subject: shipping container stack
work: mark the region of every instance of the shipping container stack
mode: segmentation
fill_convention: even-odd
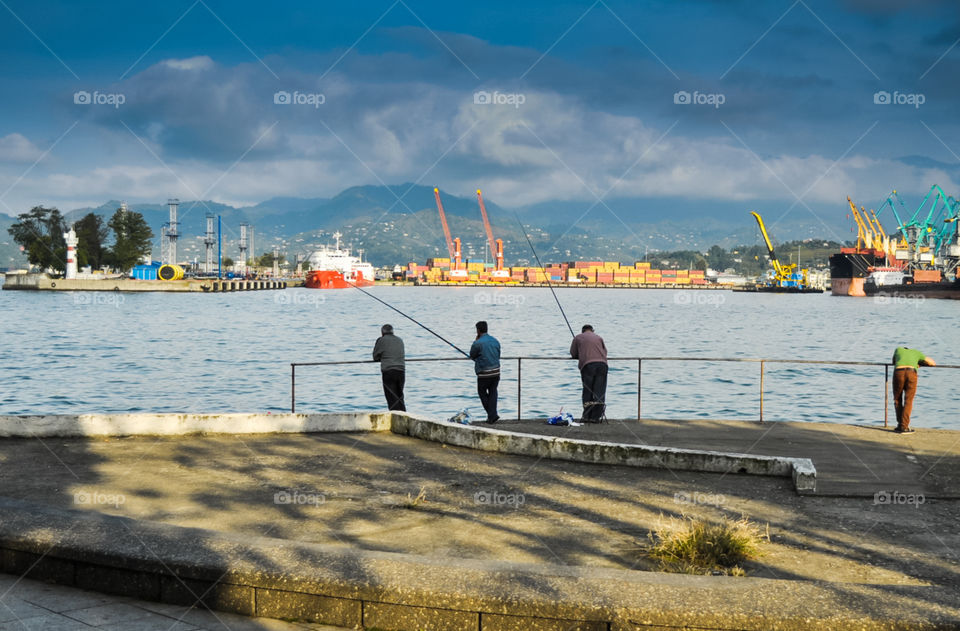
[[[549,263],[542,268],[534,266],[517,266],[509,268],[509,282],[538,284],[555,283],[648,286],[675,285],[708,285],[704,270],[653,269],[648,261],[636,262],[630,267],[614,261],[570,261],[562,263]],[[408,280],[420,279],[426,282],[458,282],[450,276],[451,262],[449,258],[435,257],[427,260],[427,266],[411,262],[407,267],[406,276]],[[490,263],[467,261],[463,265],[467,272],[467,282],[503,282],[492,275],[495,266]]]

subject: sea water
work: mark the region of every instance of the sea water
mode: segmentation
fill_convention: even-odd
[[[463,408],[482,416],[472,366],[455,347],[469,351],[477,320],[486,320],[505,357],[527,357],[502,361],[500,416],[516,417],[519,391],[523,417],[549,417],[568,410],[578,417],[581,410],[579,376],[575,362],[531,358],[568,356],[572,335],[548,288],[426,287],[381,286],[367,290],[443,337],[449,344],[360,291],[295,289],[217,294],[0,291],[0,378],[0,414],[35,414],[125,412],[281,412],[291,410],[291,362],[368,361],[381,325],[389,322],[404,341],[408,358],[450,358],[442,362],[408,362],[405,393],[408,411],[446,418]],[[779,295],[721,291],[558,288],[555,293],[575,332],[589,322],[604,339],[611,359],[607,398],[609,418],[637,418],[639,381],[642,385],[639,405],[645,418],[757,420],[760,412],[760,364],[753,362],[656,361],[649,358],[719,358],[887,362],[897,344],[919,348],[942,364],[960,364],[956,301],[851,298],[822,295]],[[764,367],[764,420],[883,424],[886,387],[884,367],[766,363]],[[296,374],[296,405],[298,413],[382,409],[385,405],[376,363],[298,367]],[[958,369],[921,369],[913,426],[960,429],[955,400]],[[895,423],[891,397],[888,417]]]

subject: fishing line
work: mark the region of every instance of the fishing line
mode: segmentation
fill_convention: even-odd
[[[572,337],[576,337],[566,315],[550,281],[529,237],[517,213],[515,211],[515,215],[530,248],[534,255],[538,265],[545,278],[549,288],[567,325]]]
[[[370,297],[391,309],[424,329],[464,355],[468,357],[470,356],[464,351],[425,325],[381,299],[366,291],[355,284],[347,281],[348,284]]]

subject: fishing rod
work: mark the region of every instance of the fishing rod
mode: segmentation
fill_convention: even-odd
[[[425,325],[381,299],[363,289],[354,283],[347,281],[348,284],[370,297],[391,309],[424,329],[467,357],[470,355]]]
[[[545,278],[549,288],[567,325],[572,337],[576,337],[574,332],[550,281],[549,277],[546,273],[544,268],[524,227],[518,215],[515,211],[515,215],[530,248],[534,255],[538,265]]]

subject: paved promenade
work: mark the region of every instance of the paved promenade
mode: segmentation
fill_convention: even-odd
[[[722,628],[768,628],[775,620],[833,619],[833,628],[883,628],[881,621],[894,621],[902,628],[924,628],[923,622],[960,623],[960,432],[920,429],[905,437],[881,428],[817,424],[684,421],[622,421],[579,427],[553,427],[532,420],[497,424],[496,429],[580,439],[813,459],[818,477],[816,494],[799,496],[789,478],[600,465],[479,451],[383,432],[0,439],[0,489],[15,520],[0,519],[0,531],[33,533],[37,544],[7,564],[9,572],[69,540],[99,565],[113,548],[135,550],[158,572],[166,570],[157,560],[184,554],[186,527],[208,574],[260,582],[260,564],[292,577],[244,588],[278,599],[300,591],[342,595],[324,600],[341,617],[310,618],[312,605],[302,605],[303,618],[347,626],[346,621],[404,620],[415,628],[457,628],[455,622],[428,623],[438,601],[454,620],[478,619],[478,628],[500,629],[493,622],[520,611],[536,619],[595,620],[582,629],[607,629],[598,621],[650,615],[664,625],[686,623]],[[744,565],[748,578],[665,576],[645,553],[649,532],[665,518],[684,515],[710,519],[747,517],[770,532],[761,557]],[[221,628],[196,609],[177,623],[185,608],[109,600],[78,609],[112,605],[132,615],[167,615],[173,628]],[[63,629],[89,623],[60,608],[55,591],[32,593],[35,601],[11,591],[29,614],[69,617]],[[418,603],[412,609],[381,604],[406,593]],[[259,613],[269,602],[256,595],[247,610]],[[0,616],[0,629],[21,628],[15,618]],[[250,624],[284,624],[241,618]],[[778,628],[812,628],[798,622]]]

